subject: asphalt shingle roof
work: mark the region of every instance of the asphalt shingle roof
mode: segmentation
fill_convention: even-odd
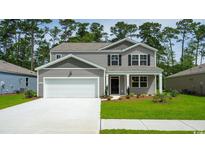
[[[11,73],[16,74],[27,75],[32,76],[36,76],[36,72],[32,71],[22,67],[12,64],[2,60],[0,60],[0,72]]]
[[[69,42],[71,43],[62,43],[55,47],[51,49],[51,52],[57,52],[72,51],[97,51],[97,50],[110,44],[111,43],[94,43],[96,42],[92,43],[73,43]]]
[[[201,64],[201,65],[194,67],[190,69],[185,70],[169,76],[166,78],[172,78],[177,77],[190,75],[199,74],[205,73],[205,64]]]

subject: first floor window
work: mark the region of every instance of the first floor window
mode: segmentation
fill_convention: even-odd
[[[141,76],[140,79],[140,87],[147,87],[148,83],[147,82],[147,77],[145,77]]]
[[[26,87],[28,87],[28,78],[26,78]]]
[[[131,79],[131,86],[137,88],[149,87],[148,86],[148,80],[147,76],[132,76]]]
[[[62,55],[61,54],[57,54],[56,57],[56,59],[58,59],[62,57]]]
[[[119,65],[119,55],[111,55],[111,64],[114,65]]]
[[[147,55],[140,55],[140,65],[148,65],[147,62]]]
[[[132,79],[132,87],[139,87],[139,77],[133,76]]]

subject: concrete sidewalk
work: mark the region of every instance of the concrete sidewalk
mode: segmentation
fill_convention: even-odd
[[[147,120],[149,119],[145,120],[141,119],[142,120],[132,119],[134,120],[130,119],[102,119],[101,122],[101,130],[108,129],[120,129],[139,130],[180,130],[191,130],[195,131],[198,130],[200,131],[205,130],[205,120]]]

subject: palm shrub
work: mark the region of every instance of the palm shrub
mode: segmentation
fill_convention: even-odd
[[[172,90],[171,89],[170,94],[171,97],[175,97],[180,93],[176,90]]]
[[[38,96],[37,95],[35,91],[31,90],[27,90],[26,92],[25,90],[24,96],[25,94],[25,98],[30,98]]]
[[[153,102],[156,103],[168,103],[168,99],[170,99],[170,97],[164,93],[162,94],[158,94],[153,97]]]

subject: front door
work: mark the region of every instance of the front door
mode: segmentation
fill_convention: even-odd
[[[111,77],[111,94],[119,94],[119,77]]]

